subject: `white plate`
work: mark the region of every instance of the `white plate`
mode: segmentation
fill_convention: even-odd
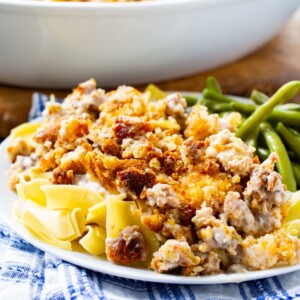
[[[54,255],[66,261],[91,270],[130,279],[164,283],[185,284],[207,284],[230,283],[237,283],[245,281],[264,278],[300,270],[300,264],[293,266],[277,268],[263,271],[255,271],[244,273],[226,274],[205,276],[193,277],[188,277],[164,274],[157,274],[151,270],[134,268],[112,264],[103,257],[97,257],[84,253],[67,251],[50,245],[34,237],[26,228],[19,224],[13,214],[13,205],[18,196],[8,188],[8,179],[7,172],[9,167],[9,163],[6,156],[6,149],[9,144],[9,137],[0,146],[0,181],[3,185],[0,190],[0,217],[22,238],[38,248]]]

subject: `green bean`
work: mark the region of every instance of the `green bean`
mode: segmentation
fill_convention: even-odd
[[[269,98],[269,97],[263,93],[257,90],[253,90],[250,97],[255,103],[259,105],[263,104],[270,99]]]
[[[258,147],[257,150],[256,150],[259,157],[261,161],[265,161],[270,155],[271,154],[270,150],[266,149],[267,148]]]
[[[269,149],[272,152],[276,152],[279,157],[279,162],[276,164],[278,172],[282,175],[282,181],[286,186],[289,191],[296,192],[296,182],[293,173],[291,162],[288,155],[287,151],[282,141],[279,136],[269,123],[265,122],[260,123],[260,129],[265,139]]]
[[[279,122],[276,127],[276,131],[279,133],[281,137],[289,148],[295,153],[298,159],[300,158],[300,139],[294,135],[280,122]]]
[[[232,110],[230,103],[225,103],[214,101],[209,99],[203,98],[200,102],[201,105],[205,105],[208,109],[214,112],[219,112]]]
[[[286,122],[291,125],[300,125],[300,111],[291,110],[292,106],[288,105],[292,103],[288,103],[288,104],[282,105],[276,106],[271,113],[270,117],[271,121],[280,121],[282,118],[284,123]],[[233,110],[234,110],[247,114],[251,114],[259,107],[258,105],[246,102],[242,102],[226,97],[222,97],[222,100],[219,102],[230,103],[231,105]],[[205,97],[206,99],[214,101],[218,101],[217,97],[211,97],[213,98]],[[229,99],[231,99],[231,102],[229,102]],[[299,105],[295,103],[294,103],[295,105]],[[207,93],[204,94],[208,95]]]
[[[254,112],[257,106],[254,104],[249,103],[245,103],[234,101],[233,100],[230,104],[232,108],[232,110],[236,111],[249,115]]]
[[[277,107],[281,110],[287,110],[298,111],[299,113],[300,109],[300,104],[296,103],[288,103],[284,104]]]
[[[262,161],[266,160],[269,156],[271,152],[267,149],[263,147],[258,147],[256,150],[259,157]],[[294,159],[296,158],[295,154],[291,151],[289,150],[287,151],[290,159]],[[295,162],[292,162],[292,166],[293,164]]]
[[[184,95],[184,97],[186,101],[188,107],[194,106],[196,104],[198,100],[198,98],[190,95]]]
[[[250,97],[255,103],[259,105],[263,104],[270,99],[269,98],[266,94],[265,94],[257,90],[253,90]],[[296,103],[288,103],[278,106],[278,109],[283,110],[289,110],[300,111],[300,104]]]
[[[297,158],[294,152],[290,150],[287,150],[289,156],[291,160],[293,160],[297,159]]]
[[[269,97],[265,94],[259,91],[255,90],[253,90],[250,97],[256,104],[260,105],[265,103],[265,102],[269,100]],[[276,107],[280,110],[287,110],[300,111],[300,104],[296,103],[287,103]]]
[[[202,103],[206,106],[205,102],[206,103],[212,102],[219,105],[210,105],[213,111],[218,112],[225,110],[230,111],[237,111],[244,114],[249,115],[256,110],[258,106],[254,104],[235,101],[233,100],[230,102],[218,102],[211,99],[205,98]],[[287,125],[296,126],[300,126],[300,112],[287,110],[281,110],[277,107],[273,109],[273,110],[267,120],[273,122],[282,122]]]
[[[281,122],[286,124],[295,126],[299,125],[300,127],[300,112],[287,110],[281,110],[277,107],[275,108],[274,108],[267,120],[273,122]],[[231,106],[234,111],[237,111],[248,115],[254,112],[257,107],[256,105],[248,103],[235,102],[231,102]]]
[[[205,88],[202,93],[203,97],[208,99],[220,102],[229,103],[235,100],[229,97],[219,93],[213,90]]]
[[[251,146],[255,148],[257,148],[257,142],[260,131],[260,128],[258,127],[256,128],[255,129],[251,134],[246,138],[244,142],[249,146]]]
[[[268,116],[268,121],[275,122],[280,122],[280,121],[288,125],[299,126],[300,126],[300,112],[296,111],[280,109],[284,106],[282,105],[274,108],[269,117]],[[259,108],[259,106],[254,104],[236,101],[227,97],[221,95],[221,97],[219,97],[219,100],[222,99],[220,102],[225,103],[227,103],[231,105],[231,110],[240,112],[248,115],[252,114],[255,110]],[[212,95],[210,91],[208,94],[207,92],[203,94],[209,95],[214,97],[211,98],[207,97],[204,99],[211,100],[217,102],[218,98],[215,94],[213,95]],[[224,109],[228,107],[224,105]],[[222,107],[221,105],[220,108]]]
[[[281,122],[287,125],[294,126],[299,126],[300,124],[300,112],[287,110],[285,111],[275,108],[271,113],[267,120],[271,122]]]
[[[262,134],[261,133],[258,137],[258,147],[260,148],[264,148],[268,149],[268,146]]]
[[[289,127],[287,127],[289,131],[297,137],[300,138],[300,132],[299,132],[293,128]]]
[[[211,76],[209,76],[206,81],[206,87],[211,90],[217,93],[222,94],[222,91],[220,86],[218,82],[215,77]]]
[[[292,163],[292,167],[295,179],[298,186],[300,186],[300,165],[297,163]]]
[[[243,139],[248,136],[253,129],[257,127],[260,123],[268,118],[272,111],[274,107],[283,103],[295,96],[298,91],[300,87],[300,81],[292,81],[282,86],[266,103],[265,103],[258,107],[246,121],[240,126],[236,132],[236,136]]]

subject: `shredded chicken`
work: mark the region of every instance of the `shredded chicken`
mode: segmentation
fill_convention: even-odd
[[[174,240],[170,239],[165,242],[163,246],[161,246],[158,252],[154,253],[152,262],[151,263],[151,268],[160,273],[181,267],[186,267],[198,265],[201,259],[193,254],[189,245],[187,242],[181,242]]]
[[[176,118],[177,117],[184,117],[185,115],[185,109],[187,105],[186,100],[178,93],[174,93],[176,94],[172,94],[166,97],[167,106],[166,111],[167,114],[172,116]]]
[[[295,264],[300,262],[300,249],[299,251],[300,242],[298,238],[279,232],[274,232],[276,233],[266,235],[257,239],[250,236],[245,239],[242,243],[243,250],[242,253],[242,263],[248,268],[257,270],[261,270],[270,268],[277,264],[286,264],[290,265]]]
[[[180,152],[181,154],[181,158],[185,165],[195,164],[198,163],[203,155],[203,143],[194,140],[193,137],[191,137],[189,138],[183,142]]]
[[[251,202],[252,207],[258,206],[257,203],[267,201],[271,205],[281,206],[286,203],[290,196],[281,180],[281,175],[274,170],[275,163],[278,162],[279,159],[276,153],[271,153],[270,157],[261,164],[256,166],[251,175],[250,179],[247,183],[247,187],[244,193],[245,199]]]
[[[107,258],[112,261],[116,263],[125,264],[130,264],[135,262],[144,261],[147,256],[147,248],[145,243],[144,238],[140,231],[138,226],[129,226],[124,229],[120,234],[118,238],[106,238],[106,248]]]
[[[253,168],[253,154],[255,150],[254,148],[245,144],[242,140],[235,137],[229,130],[226,129],[208,137],[209,145],[206,151],[206,156],[216,158],[222,165],[226,171],[236,174],[240,176],[246,176],[250,174]]]
[[[246,202],[240,199],[240,197],[239,193],[235,192],[229,192],[226,196],[224,203],[224,212],[230,223],[232,225],[236,228],[245,232],[249,234],[256,232],[255,219],[249,207],[248,207]]]
[[[170,185],[158,183],[151,188],[147,190],[147,197],[149,205],[152,206],[156,205],[159,207],[166,207],[164,206],[171,207],[179,207],[180,205],[180,201]]]
[[[223,221],[218,219],[212,215],[212,209],[205,206],[203,206],[200,210],[196,211],[196,214],[192,221],[195,225],[197,230],[197,234],[200,240],[205,242],[207,246],[211,249],[225,249],[228,253],[232,255],[236,255],[236,250],[241,238],[233,226],[229,226]]]

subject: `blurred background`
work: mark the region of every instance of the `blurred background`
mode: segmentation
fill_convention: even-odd
[[[234,60],[220,67],[210,69],[209,71],[194,72],[193,75],[183,76],[177,79],[162,80],[154,83],[163,90],[175,90],[199,92],[203,89],[207,76],[211,75],[215,76],[220,83],[224,93],[243,96],[249,96],[250,91],[255,88],[269,95],[273,93],[282,84],[290,80],[300,80],[300,10],[298,9],[279,32],[272,40],[262,47],[243,58]],[[33,92],[39,92],[47,94],[53,94],[60,98],[64,97],[71,91],[70,88],[57,88],[47,89],[35,87],[29,88],[7,83],[0,83],[0,138],[5,138],[13,127],[28,120],[28,115],[31,105],[31,99]],[[0,63],[5,54],[1,51],[3,44],[0,48]],[[142,90],[146,84],[137,84],[136,87]],[[115,87],[115,85],[105,88],[108,90]],[[101,87],[101,82],[98,82],[98,86]],[[300,103],[300,98],[295,99]],[[236,25],[238,27],[238,19]]]

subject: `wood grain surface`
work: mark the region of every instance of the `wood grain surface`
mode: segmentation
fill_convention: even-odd
[[[281,32],[270,42],[262,48],[242,59],[217,69],[187,77],[169,81],[157,83],[158,86],[165,90],[201,91],[204,86],[205,80],[208,75],[213,75],[218,79],[224,92],[230,94],[248,96],[253,88],[257,88],[268,94],[272,94],[279,86],[286,82],[291,80],[300,79],[300,10],[298,10]],[[37,91],[48,94],[54,93],[58,97],[63,97],[71,91],[55,91],[30,89],[8,86],[4,86],[0,84],[0,137],[6,137],[9,133],[10,129],[27,120],[28,114],[31,104],[31,96],[34,91]],[[300,103],[300,95],[295,100]],[[143,88],[143,85],[137,88]]]

